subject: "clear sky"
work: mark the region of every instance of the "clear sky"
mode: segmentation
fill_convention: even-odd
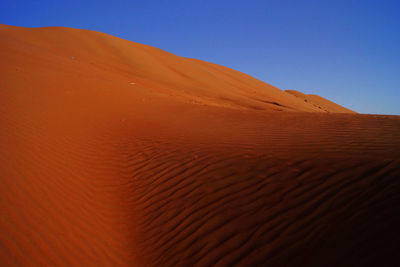
[[[83,0],[79,1],[45,0],[2,0],[0,6],[0,23],[9,25],[31,27],[54,26],[63,26],[100,31],[133,41],[158,47],[181,56],[196,58],[227,66],[246,73],[282,89],[294,89],[307,93],[318,94],[361,113],[400,114],[400,0],[262,0],[258,1],[246,0],[162,0],[121,1]]]

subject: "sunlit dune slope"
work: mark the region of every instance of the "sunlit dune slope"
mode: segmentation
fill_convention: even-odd
[[[328,113],[299,97],[295,96],[231,69],[197,60],[182,58],[157,49],[96,32],[62,28],[46,28],[32,29],[7,26],[0,27],[0,266],[382,266],[398,266],[400,179],[400,117],[371,115]],[[328,103],[328,108],[339,108]]]
[[[269,110],[313,111],[319,112],[324,111],[316,106],[292,96],[277,88],[245,74],[222,66],[197,60],[180,57],[159,49],[125,40],[98,32],[57,27],[41,28],[20,28],[0,25],[3,53],[28,53],[29,60],[39,62],[45,62],[73,68],[75,72],[79,70],[85,71],[80,75],[94,75],[103,76],[103,80],[112,75],[118,76],[121,84],[130,84],[166,96],[170,96],[177,100],[201,104],[230,107]],[[325,103],[319,103],[324,108]],[[113,78],[117,83],[117,77]]]
[[[355,113],[355,112],[339,105],[320,96],[316,95],[309,94],[307,95],[295,90],[286,90],[286,92],[299,98],[306,102],[307,102],[320,109],[327,112],[342,113]]]

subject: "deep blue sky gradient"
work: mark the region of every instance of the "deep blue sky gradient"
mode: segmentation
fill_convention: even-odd
[[[244,72],[282,89],[293,89],[308,93],[318,94],[331,100],[361,113],[392,114],[400,114],[400,0],[273,0],[247,1],[227,0],[113,1],[91,0],[87,1],[35,0],[2,0],[0,6],[0,23],[9,25],[29,27],[62,26],[100,31],[133,41],[158,47],[181,56],[196,58],[227,66]]]

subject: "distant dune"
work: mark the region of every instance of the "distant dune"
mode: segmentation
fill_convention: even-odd
[[[286,92],[240,72],[218,65],[177,56],[156,48],[128,41],[98,32],[57,27],[27,28],[0,25],[0,195],[0,266],[319,266],[398,266],[400,179],[400,117],[358,114],[321,97],[290,90]]]
[[[134,89],[146,94],[152,93],[176,101],[222,107],[241,109],[272,110],[287,111],[310,111],[323,112],[324,110],[312,104],[292,96],[279,89],[245,74],[222,66],[198,60],[180,57],[156,48],[132,42],[98,32],[57,27],[39,28],[21,28],[1,25],[2,53],[9,54],[8,57],[16,57],[18,52],[20,58],[29,57],[24,63],[28,68],[46,62],[57,66],[63,77],[72,72],[88,76],[111,80],[118,87],[130,86]],[[324,103],[320,104],[325,108]]]
[[[355,112],[349,109],[343,107],[318,95],[313,95],[309,94],[307,95],[295,90],[286,90],[286,92],[297,97],[301,99],[305,102],[309,103],[323,111],[327,112],[338,113],[355,113]]]

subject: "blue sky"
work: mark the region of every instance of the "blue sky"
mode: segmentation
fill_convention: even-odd
[[[30,27],[59,26],[96,30],[137,42],[154,46],[182,56],[200,59],[237,69],[282,89],[293,89],[308,93],[317,94],[362,113],[391,114],[400,114],[400,0],[265,0],[261,1],[209,0],[153,1],[149,0],[135,1],[91,1],[31,0],[27,1],[9,0],[2,0],[0,11],[0,23],[9,25]]]

